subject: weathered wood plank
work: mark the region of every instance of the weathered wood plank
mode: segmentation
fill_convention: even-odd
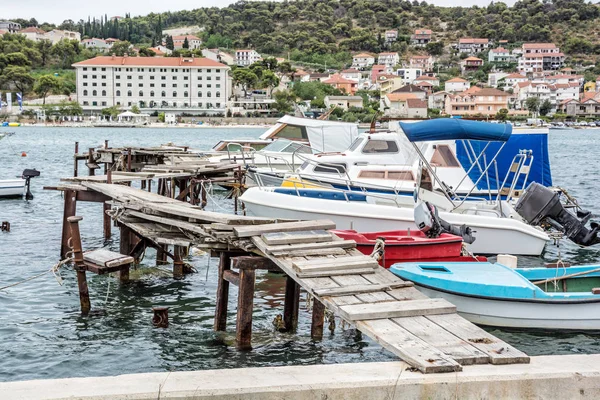
[[[379,319],[384,318],[392,318],[407,317],[427,315],[456,313],[456,307],[444,299],[428,299],[426,300],[411,300],[369,304],[365,304],[340,307],[341,316],[350,321]]]
[[[133,263],[134,261],[133,257],[104,249],[95,249],[97,250],[90,251],[83,254],[84,261],[101,266],[109,267],[113,267]]]
[[[356,247],[356,243],[351,240],[347,241],[334,241],[314,243],[284,245],[270,246],[266,247],[266,251],[270,254],[274,254],[282,252],[299,251],[303,250],[320,249],[335,248],[342,249],[346,249]]]
[[[451,357],[462,365],[483,364],[488,363],[490,358],[487,354],[479,350],[463,340],[454,335],[425,317],[419,316],[417,317],[394,318],[392,321],[429,344],[442,351]]]
[[[358,329],[365,333],[385,348],[419,370],[425,373],[454,372],[463,370],[460,364],[447,355],[401,327],[390,320],[386,319],[379,320],[357,321],[356,325]],[[351,306],[341,306],[344,307],[353,307]]]
[[[329,271],[353,269],[359,269],[368,268],[375,269],[379,267],[377,262],[373,259],[368,257],[363,258],[347,257],[345,258],[308,260],[305,262],[294,262],[293,265],[294,269],[299,272],[320,271],[330,270]]]
[[[317,220],[313,221],[287,222],[282,223],[268,224],[257,226],[234,227],[235,234],[239,237],[247,237],[256,236],[268,233],[279,232],[305,231],[308,230],[322,230],[335,229],[335,223],[329,220]]]
[[[359,269],[351,269],[330,271],[323,271],[301,272],[297,272],[296,275],[299,278],[307,278],[326,277],[330,277],[348,275],[354,275],[358,274],[360,275],[371,274],[376,271],[372,268],[363,268]]]
[[[263,240],[268,246],[277,245],[292,244],[309,243],[326,242],[332,240],[332,234],[324,230],[313,230],[311,231],[283,232],[266,233],[261,236]]]
[[[271,252],[270,254],[276,257],[299,257],[312,256],[319,255],[317,256],[338,255],[342,255],[346,254],[345,250],[341,248],[327,248],[323,249],[311,249],[299,250],[283,251]]]
[[[489,356],[491,364],[500,365],[498,364],[530,363],[530,358],[524,353],[492,335],[461,317],[457,314],[449,314],[447,315],[429,315],[426,318],[433,322],[475,347]]]
[[[330,296],[334,297],[336,296],[353,295],[367,293],[384,291],[396,288],[412,286],[414,284],[411,282],[401,282],[403,283],[381,284],[359,285],[348,286],[332,289],[323,289],[315,290],[315,294],[318,296]]]

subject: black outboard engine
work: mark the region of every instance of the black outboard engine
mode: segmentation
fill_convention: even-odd
[[[572,241],[582,246],[590,246],[599,243],[598,232],[600,229],[600,225],[594,222],[590,224],[591,229],[586,228],[586,224],[593,215],[588,211],[578,210],[576,215],[566,210],[560,202],[560,194],[537,183],[533,182],[528,187],[515,206],[515,210],[530,224],[536,226],[546,224],[562,232]]]
[[[436,207],[426,202],[422,202],[416,206],[414,210],[415,222],[417,226],[427,237],[434,238],[438,237],[443,233],[450,233],[462,237],[464,242],[471,245],[475,240],[472,229],[465,225],[455,226],[440,218]]]
[[[40,176],[40,172],[35,169],[25,169],[22,174],[22,179],[26,179],[26,200],[31,200],[34,198],[30,190],[30,180],[31,178]]]

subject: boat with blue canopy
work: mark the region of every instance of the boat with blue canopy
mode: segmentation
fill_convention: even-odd
[[[532,268],[512,268],[500,263],[481,262],[477,263],[450,262],[446,263],[416,262],[394,264],[389,270],[403,279],[412,281],[417,289],[432,298],[443,298],[456,305],[460,315],[477,324],[500,327],[539,329],[582,330],[600,330],[600,265],[578,266],[570,267],[560,263],[551,268],[544,267]]]

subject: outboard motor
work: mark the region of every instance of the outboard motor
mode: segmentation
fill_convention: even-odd
[[[34,198],[30,190],[30,180],[31,178],[40,176],[40,172],[35,169],[25,169],[22,174],[22,179],[26,179],[26,200],[31,200]]]
[[[464,242],[471,245],[475,240],[472,229],[465,225],[455,226],[440,218],[436,207],[426,202],[422,202],[415,207],[414,212],[415,222],[417,226],[427,237],[434,238],[438,237],[443,233],[450,233],[462,237]]]
[[[591,212],[587,211],[579,210],[574,214],[566,210],[561,203],[560,194],[537,183],[532,182],[519,200],[515,207],[515,211],[525,219],[530,224],[535,226],[546,224],[562,232],[572,241],[582,246],[590,246],[599,243],[598,232],[600,229],[600,224],[593,222],[590,225],[591,229],[586,228],[586,224],[592,216]]]

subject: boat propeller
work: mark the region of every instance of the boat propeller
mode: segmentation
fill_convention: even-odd
[[[443,233],[447,233],[462,237],[463,241],[468,244],[472,244],[475,240],[472,229],[465,225],[455,226],[440,218],[436,207],[427,202],[422,202],[415,206],[414,213],[415,222],[417,226],[427,237],[434,238],[438,237]]]
[[[40,172],[35,169],[25,169],[22,174],[22,179],[25,179],[26,183],[25,182],[26,188],[26,200],[31,200],[34,198],[30,190],[30,180],[31,178],[40,176]]]

